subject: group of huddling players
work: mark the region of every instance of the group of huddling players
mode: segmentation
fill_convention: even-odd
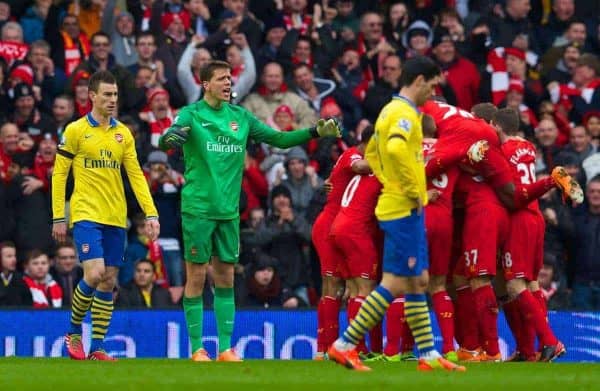
[[[519,136],[519,114],[510,108],[499,109],[490,103],[477,104],[468,112],[434,98],[423,103],[403,95],[404,88],[381,113],[375,125],[363,132],[361,144],[345,151],[338,160],[328,180],[332,188],[325,207],[313,226],[313,241],[320,257],[323,291],[318,306],[317,347],[316,360],[330,359],[356,370],[369,370],[362,362],[377,361],[417,361],[412,349],[416,342],[420,357],[434,346],[426,303],[419,309],[414,296],[421,300],[429,293],[442,338],[442,368],[453,370],[465,370],[457,362],[502,362],[498,339],[497,322],[500,304],[516,342],[516,350],[508,361],[552,361],[566,352],[565,347],[554,334],[547,319],[546,302],[537,282],[537,276],[542,266],[545,223],[536,199],[556,186],[574,205],[583,202],[583,193],[577,182],[568,175],[563,167],[555,167],[550,176],[536,180],[535,169],[536,149],[530,142]],[[385,203],[386,187],[393,186],[381,157],[394,137],[401,139],[410,151],[410,135],[417,130],[404,110],[395,108],[401,101],[408,102],[422,122],[423,138],[422,142],[429,203],[421,211],[419,206],[410,213],[424,214],[427,249],[414,257],[430,258],[417,287],[405,289],[406,295],[396,295],[385,285],[389,250],[387,223],[389,219],[379,205]],[[347,298],[348,327],[340,338],[338,318],[343,296]],[[395,168],[410,184],[412,175],[419,175],[398,163]],[[382,317],[386,315],[386,347],[382,346]],[[395,252],[408,256],[408,268],[415,267],[410,252]],[[419,232],[414,232],[404,240],[419,242]],[[419,369],[427,370],[435,368],[419,359]],[[401,112],[390,125],[388,117],[394,110]],[[383,278],[381,285],[375,288],[381,277],[383,263]],[[364,341],[368,331],[369,347]]]

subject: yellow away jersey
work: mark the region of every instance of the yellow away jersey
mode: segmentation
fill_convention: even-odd
[[[125,198],[121,168],[124,167],[136,197],[147,217],[158,217],[148,186],[137,159],[134,139],[130,131],[126,126],[112,118],[109,127],[104,128],[89,114],[69,124],[64,131],[58,150],[52,177],[52,202],[54,222],[65,221],[65,191],[67,176],[72,165],[73,171],[74,189],[70,202],[70,224],[84,220],[119,227],[126,227],[127,206]]]
[[[426,181],[422,149],[422,133],[421,114],[412,102],[401,96],[395,95],[390,103],[383,108],[375,124],[375,132],[368,145],[365,156],[374,173],[383,186],[375,212],[378,219],[383,221],[397,219],[410,215],[412,209],[417,207],[416,199],[421,198],[424,206],[427,202]]]

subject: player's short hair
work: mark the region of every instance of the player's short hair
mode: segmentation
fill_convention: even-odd
[[[519,129],[519,114],[514,110],[510,108],[501,108],[493,115],[492,122],[497,125],[500,126],[503,132],[508,135],[513,135],[517,133]]]
[[[209,81],[213,76],[215,70],[220,69],[227,69],[231,71],[232,68],[230,64],[227,62],[219,60],[211,60],[203,66],[200,72],[200,79],[203,81]]]
[[[471,113],[477,117],[484,120],[489,123],[492,119],[494,115],[498,110],[496,106],[489,102],[480,103],[475,105],[471,108]]]
[[[435,137],[436,131],[437,131],[437,127],[435,122],[432,116],[427,114],[423,114],[422,119],[422,128],[424,137],[428,137],[430,138]]]
[[[409,86],[417,79],[417,77],[422,75],[426,82],[440,75],[441,73],[440,69],[436,63],[431,58],[423,56],[416,56],[405,61],[402,67],[402,72],[399,79],[400,87]]]
[[[366,144],[369,142],[374,133],[374,126],[372,125],[367,125],[363,130],[361,134],[360,142]]]
[[[88,84],[89,91],[98,92],[99,87],[101,83],[110,84],[117,84],[116,79],[110,71],[106,70],[102,70],[93,74],[90,78]]]

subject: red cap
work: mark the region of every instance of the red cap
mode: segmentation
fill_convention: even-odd
[[[33,79],[34,75],[31,67],[25,64],[21,64],[14,68],[10,73],[9,78],[18,78],[25,83],[31,86],[33,85]]]
[[[516,57],[523,61],[525,61],[526,57],[526,53],[522,50],[517,48],[511,47],[509,48],[505,48],[505,54],[507,55],[511,55]]]
[[[342,115],[342,111],[338,104],[333,100],[327,100],[321,107],[320,113],[320,117],[323,118],[333,117],[337,117]]]
[[[81,81],[86,81],[90,79],[90,75],[87,71],[83,70],[79,70],[73,77],[73,79],[72,86],[74,90],[77,85],[79,85],[80,80]]]
[[[164,13],[161,18],[161,27],[163,31],[167,30],[170,25],[177,19],[181,20],[184,26],[185,30],[189,29],[191,25],[190,14],[186,11],[182,11],[178,13],[174,13],[168,12]]]
[[[524,84],[522,80],[514,78],[510,79],[509,84],[508,91],[514,91],[519,93],[522,94],[524,93]]]
[[[281,113],[285,113],[289,115],[293,118],[294,118],[294,114],[291,108],[287,105],[281,105],[277,107],[274,112],[274,115]]]
[[[168,100],[169,96],[168,92],[164,89],[160,87],[156,87],[148,90],[146,94],[148,105],[151,105],[153,100],[154,99],[158,96],[161,95],[165,95]]]

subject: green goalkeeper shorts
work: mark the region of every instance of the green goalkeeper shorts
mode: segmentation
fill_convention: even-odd
[[[182,224],[185,255],[186,262],[201,263],[205,263],[209,261],[212,256],[217,256],[221,261],[229,263],[237,263],[239,256],[239,240],[240,236],[239,229],[240,221],[239,217],[231,220],[217,220],[207,219],[187,214],[182,214]]]

